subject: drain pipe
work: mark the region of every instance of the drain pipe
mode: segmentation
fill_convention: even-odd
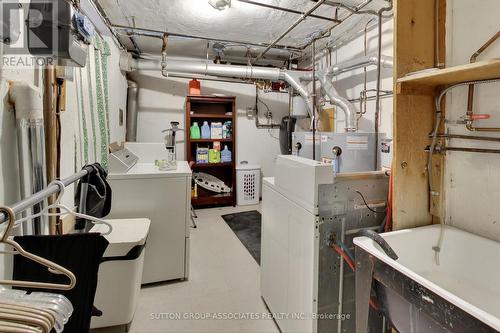
[[[40,92],[28,84],[23,82],[14,82],[10,84],[9,93],[9,100],[15,109],[17,127],[19,168],[20,178],[20,194],[23,199],[43,189],[47,186],[46,169],[46,162],[45,139],[43,109],[43,100]],[[45,215],[31,219],[31,223],[23,224],[22,235],[48,235],[50,231],[48,217]],[[42,211],[47,204],[47,200],[43,200],[24,212],[22,216],[28,216]]]
[[[127,94],[127,103],[126,126],[126,142],[137,142],[137,135],[138,113],[138,85],[136,82],[129,79],[127,81],[128,85]]]

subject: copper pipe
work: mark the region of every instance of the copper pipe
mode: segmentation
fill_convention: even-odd
[[[470,131],[495,132],[500,132],[500,128],[490,127],[473,127],[474,117],[474,99],[475,85],[470,83],[468,90],[468,97],[466,117],[466,128]],[[500,37],[500,31],[499,31],[493,36],[474,53],[470,58],[470,63],[475,63],[479,55],[480,55],[492,44]]]
[[[454,151],[465,152],[484,153],[496,154],[500,154],[500,150],[498,149],[488,149],[476,148],[456,147],[445,147],[437,148],[436,146],[436,151],[439,152]]]
[[[469,135],[447,134],[437,134],[437,137],[441,138],[450,139],[459,139],[468,140],[481,141],[485,141],[500,142],[500,138],[496,137],[495,137],[473,136]],[[431,134],[430,137],[432,137]]]
[[[278,37],[269,45],[255,58],[251,60],[251,65],[255,64],[258,60],[262,59],[265,54],[285,37],[297,26],[302,22],[308,17],[326,1],[327,0],[318,0],[316,4],[304,13],[291,25]],[[313,59],[314,63],[315,59]],[[315,42],[315,40],[312,41]]]
[[[301,11],[283,7],[277,6],[272,5],[260,2],[249,0],[239,0],[239,2],[247,3],[248,4],[262,7],[281,11],[297,14],[302,15],[303,13]],[[337,19],[319,15],[312,14],[308,16],[310,17],[328,21],[337,23],[341,23],[341,21],[337,20]]]

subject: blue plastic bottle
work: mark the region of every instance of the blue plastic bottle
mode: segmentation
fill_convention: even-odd
[[[221,162],[226,163],[232,162],[232,153],[228,148],[226,144],[221,152]]]
[[[210,126],[209,126],[207,121],[204,121],[202,126],[201,127],[201,139],[210,139],[211,137],[211,131]]]

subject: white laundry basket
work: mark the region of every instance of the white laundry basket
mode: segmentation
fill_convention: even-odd
[[[236,167],[237,189],[237,205],[250,205],[259,203],[260,195],[260,181],[261,169],[259,165],[244,164],[240,164]]]

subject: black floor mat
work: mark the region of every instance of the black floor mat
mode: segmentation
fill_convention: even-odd
[[[261,238],[261,214],[256,210],[230,214],[222,215],[222,217],[257,262],[260,266]]]

